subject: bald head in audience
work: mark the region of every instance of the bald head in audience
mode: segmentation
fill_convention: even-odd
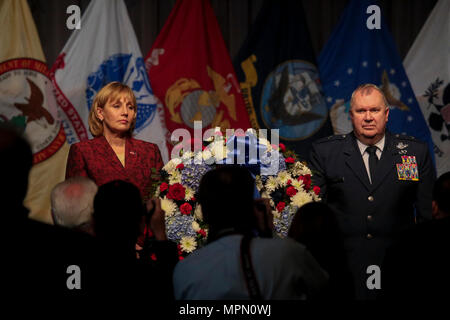
[[[93,234],[92,220],[93,208],[93,201],[98,189],[97,185],[90,179],[86,177],[73,177],[62,182],[55,186],[51,194],[52,216],[55,225],[57,225]]]

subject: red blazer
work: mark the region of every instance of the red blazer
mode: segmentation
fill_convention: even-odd
[[[126,140],[125,153],[125,167],[123,167],[120,161],[104,136],[100,136],[93,139],[84,141],[71,145],[66,168],[66,179],[75,176],[85,176],[90,178],[99,186],[117,179],[133,183],[138,187],[144,200],[148,200],[151,196],[149,193],[153,182],[151,176],[153,167],[158,171],[162,168],[163,162],[158,147],[151,143],[131,138]]]

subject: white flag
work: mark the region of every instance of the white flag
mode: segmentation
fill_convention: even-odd
[[[33,18],[26,0],[0,0],[0,20],[2,24],[0,36],[0,123],[5,122],[16,127],[22,131],[30,143],[33,153],[33,166],[30,173],[27,195],[23,204],[30,209],[30,217],[47,223],[52,223],[50,207],[50,195],[53,188],[56,184],[64,180],[67,157],[69,147],[66,141],[63,128],[58,117],[57,105],[39,37]]]
[[[59,56],[52,69],[57,101],[62,110],[62,117],[67,139],[70,144],[92,137],[88,128],[88,114],[96,94],[103,86],[112,81],[118,81],[127,85],[132,88],[137,100],[138,110],[135,133],[136,138],[157,144],[160,150],[164,162],[168,162],[168,152],[166,144],[166,131],[164,121],[163,107],[155,97],[149,83],[141,51],[123,0],[97,0],[91,2],[82,16],[79,29],[74,30]]]
[[[450,171],[450,58],[450,1],[446,0],[439,0],[421,30],[404,61],[405,69],[423,113],[424,117],[427,122],[431,132],[434,145],[437,173],[438,176],[445,172]]]

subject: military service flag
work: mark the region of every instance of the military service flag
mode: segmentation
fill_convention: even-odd
[[[30,173],[28,191],[24,205],[30,209],[30,217],[46,222],[51,224],[50,205],[50,193],[55,185],[64,180],[68,146],[62,125],[58,118],[57,105],[53,92],[53,88],[35,24],[26,0],[2,0],[0,4],[0,21],[2,21],[2,30],[0,34],[0,104],[0,122],[6,122],[19,128],[25,135],[31,145],[33,153],[33,166]]]
[[[440,0],[436,5],[426,21],[404,61],[405,69],[426,121],[430,129],[434,145],[437,172],[438,176],[446,172],[450,171],[450,1],[446,0]]]
[[[167,128],[171,132],[178,128],[188,129],[192,134],[194,127],[194,121],[201,121],[202,130],[213,127],[241,129],[246,130],[250,125],[233,67],[213,10],[208,0],[178,0],[171,12],[168,19],[146,58],[146,63],[151,84],[155,94],[164,103]]]
[[[430,133],[409,82],[394,43],[379,7],[374,0],[352,0],[346,8],[339,22],[319,57],[319,65],[320,75],[330,112],[330,117],[336,134],[347,133],[351,131],[352,127],[349,114],[351,93],[360,85],[366,83],[372,83],[378,85],[385,94],[390,110],[387,126],[391,132],[413,136],[429,144],[431,155],[433,148]]]
[[[280,142],[285,143],[293,149],[304,159],[308,159],[310,143],[316,139],[332,133],[331,127],[328,120],[328,110],[322,92],[314,52],[312,48],[301,1],[289,0],[281,1],[266,1],[263,5],[249,34],[235,61],[235,67],[246,105],[253,127],[265,129],[278,129]]]
[[[81,26],[80,30],[74,30],[52,68],[52,76],[56,91],[57,101],[63,112],[63,123],[69,143],[74,143],[91,137],[88,127],[88,115],[95,96],[99,90],[109,82],[118,81],[127,85],[133,90],[137,101],[137,116],[135,130],[135,138],[158,144],[164,162],[168,161],[168,155],[162,105],[158,106],[158,102],[150,86],[140,48],[123,0],[97,0],[90,2],[81,19]]]

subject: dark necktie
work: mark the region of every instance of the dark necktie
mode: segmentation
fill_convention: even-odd
[[[376,169],[378,162],[378,158],[376,154],[377,147],[375,146],[370,146],[366,148],[366,151],[369,155],[369,169],[370,173],[371,183],[373,183],[375,177]]]

